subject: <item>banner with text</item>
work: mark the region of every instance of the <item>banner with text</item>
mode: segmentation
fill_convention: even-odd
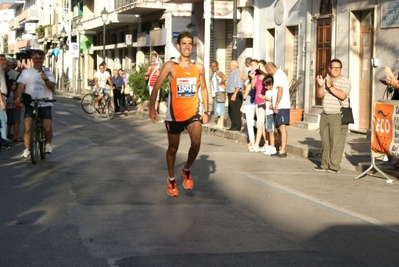
[[[399,101],[380,100],[375,103],[373,117],[373,126],[372,145],[371,149],[375,152],[391,155],[392,157],[399,158]]]

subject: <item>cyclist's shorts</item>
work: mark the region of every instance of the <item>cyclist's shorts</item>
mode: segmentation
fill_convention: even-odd
[[[99,88],[101,89],[95,88],[95,95],[98,95],[102,93],[103,95],[107,97],[108,95],[108,90],[105,88]]]
[[[47,119],[52,120],[51,106],[46,106],[48,107],[40,107],[38,108],[39,112],[39,118],[43,119]],[[27,117],[33,118],[33,106],[26,106],[25,109],[25,118],[29,118]]]

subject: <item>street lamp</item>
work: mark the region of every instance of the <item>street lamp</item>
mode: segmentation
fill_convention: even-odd
[[[78,80],[77,78],[78,84],[77,93],[80,94],[81,92],[81,84],[82,80],[81,73],[80,54],[80,34],[83,30],[83,24],[79,19],[79,21],[76,26],[78,35],[77,41],[79,49],[78,56]]]
[[[109,14],[105,7],[104,8],[102,12],[101,11],[101,16],[103,23],[103,61],[105,61],[105,28],[106,22],[108,18],[108,14]]]
[[[64,40],[67,34],[64,27],[63,27],[60,34],[60,42],[62,53],[62,60],[61,67],[62,71],[61,76],[61,87],[63,91],[64,89],[64,81],[65,77],[64,72],[64,66],[65,48],[65,44]]]

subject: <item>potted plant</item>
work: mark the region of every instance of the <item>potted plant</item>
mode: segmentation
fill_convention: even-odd
[[[299,108],[299,101],[300,94],[302,87],[302,77],[300,76],[298,77],[293,77],[291,81],[289,87],[289,91],[291,104],[290,115],[290,121],[289,125],[292,126],[297,121],[302,121],[303,111],[305,111],[301,108]]]

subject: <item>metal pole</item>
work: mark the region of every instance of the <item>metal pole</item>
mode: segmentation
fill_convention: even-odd
[[[105,39],[106,41],[105,36],[105,21],[103,24],[103,60],[105,63]]]
[[[237,60],[237,0],[233,0],[233,36],[232,43],[233,41],[232,54],[232,58],[233,60]]]
[[[80,55],[80,33],[78,30],[78,50],[79,48],[78,55],[78,59],[77,57],[78,63],[78,80],[77,78],[78,83],[77,94],[81,94],[81,80],[82,82],[81,72]]]
[[[62,72],[61,73],[61,88],[63,92],[65,88],[64,87],[64,78],[65,80],[64,71],[64,55],[65,57],[64,48],[64,44],[62,39],[61,44],[62,57],[61,68]]]

